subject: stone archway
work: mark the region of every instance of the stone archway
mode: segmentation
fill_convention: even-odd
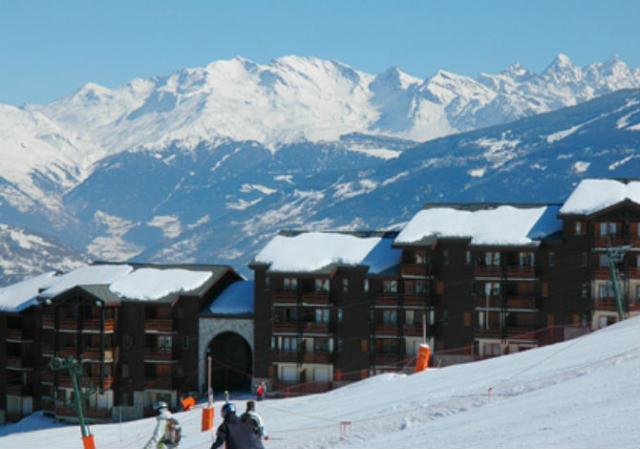
[[[251,387],[251,382],[253,373],[252,350],[246,340],[240,334],[230,331],[226,331],[217,335],[212,339],[207,347],[207,355],[211,355],[212,359],[212,384],[214,391],[235,390],[249,390]]]

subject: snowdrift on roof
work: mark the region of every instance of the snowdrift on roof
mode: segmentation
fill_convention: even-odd
[[[560,210],[560,214],[566,214],[589,215],[611,206],[619,203],[627,199],[640,204],[640,181],[632,181],[627,184],[618,180],[608,179],[585,179],[575,188]]]
[[[121,277],[111,284],[109,288],[111,291],[119,296],[130,299],[149,300],[156,300],[167,296],[174,293],[186,292],[194,290],[202,286],[211,276],[211,272],[207,271],[193,271],[182,269],[170,269],[140,268]]]
[[[55,272],[48,272],[43,274],[9,286],[0,289],[0,311],[11,312],[20,312],[37,303],[36,298],[40,289],[49,287],[55,280]]]
[[[119,278],[131,272],[134,268],[129,265],[91,265],[79,268],[61,276],[46,290],[40,296],[50,298],[78,286],[83,285],[110,284]]]
[[[478,245],[528,245],[537,244],[537,240],[553,233],[561,229],[561,223],[556,217],[558,206],[547,206],[524,208],[509,206],[500,206],[495,208],[474,211],[457,209],[450,207],[435,207],[422,210],[414,216],[396,238],[396,243],[414,243],[428,237],[443,238],[471,238],[471,244]]]
[[[380,271],[399,263],[399,253],[391,247],[391,239],[384,239],[380,237],[360,237],[338,233],[309,232],[293,236],[276,236],[257,255],[254,260],[257,263],[270,264],[270,271],[287,272],[309,272],[316,271],[331,265],[366,265],[365,261],[372,264],[371,271],[376,270]]]

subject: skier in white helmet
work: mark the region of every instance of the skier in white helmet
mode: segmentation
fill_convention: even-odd
[[[154,410],[158,411],[156,426],[153,434],[151,438],[145,446],[144,449],[172,449],[177,447],[181,437],[181,429],[179,424],[170,411],[167,402],[159,401],[154,406]]]

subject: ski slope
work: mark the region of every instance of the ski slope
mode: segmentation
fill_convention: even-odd
[[[638,448],[640,440],[640,316],[568,342],[476,363],[431,370],[409,376],[390,374],[382,375],[324,394],[290,399],[270,400],[257,404],[272,438],[264,444],[268,448],[511,448]],[[0,448],[82,448],[78,426],[55,425],[38,415],[16,424],[0,427]],[[154,418],[127,423],[92,426],[97,448],[143,448],[154,427]],[[200,432],[201,410],[176,414],[184,429],[181,449],[209,448],[212,434]],[[347,436],[340,438],[339,421],[352,421]],[[244,409],[243,401],[238,401],[238,409]],[[217,408],[216,425],[220,423]]]

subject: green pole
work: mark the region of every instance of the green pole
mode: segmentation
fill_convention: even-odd
[[[70,365],[68,366],[68,370],[72,379],[76,406],[80,427],[81,425],[81,432],[83,437],[86,437],[90,434],[86,426],[84,418],[83,403],[82,404],[83,395],[80,389],[78,378],[77,365],[74,364],[74,366]]]
[[[622,259],[623,253],[610,249],[607,252],[608,261],[610,272],[610,276],[612,284],[613,292],[616,300],[616,304],[619,317],[619,320],[625,320],[624,299],[620,287],[618,277],[618,272],[616,264],[617,261]]]

